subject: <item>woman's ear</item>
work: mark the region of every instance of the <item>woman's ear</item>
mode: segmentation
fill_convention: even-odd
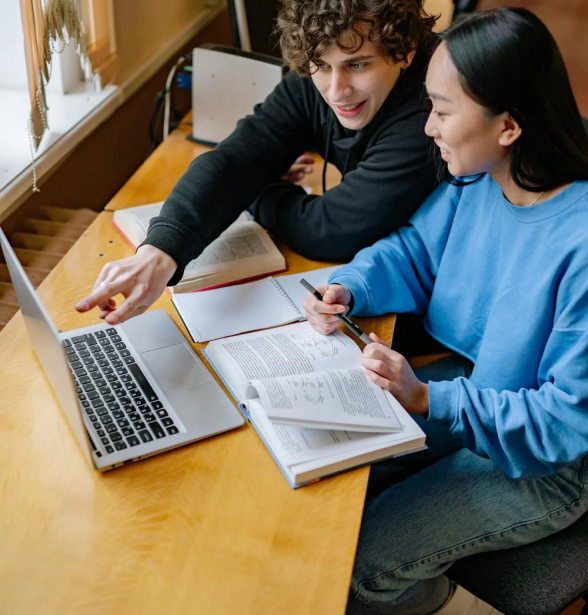
[[[509,113],[505,113],[499,138],[499,144],[504,147],[507,147],[513,144],[522,134],[522,130],[517,122]]]

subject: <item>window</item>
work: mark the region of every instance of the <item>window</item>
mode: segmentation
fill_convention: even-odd
[[[21,0],[7,3],[0,21],[0,221],[17,205],[20,197],[27,197],[33,183],[31,164],[33,150],[35,155],[37,173],[42,176],[75,146],[89,130],[71,130],[82,126],[93,118],[96,124],[118,104],[116,86],[108,85],[114,79],[118,65],[115,43],[111,0],[80,0],[82,22],[72,13],[69,30],[64,33],[64,38],[79,39],[81,23],[85,29],[85,43],[81,48],[87,52],[87,60],[83,69],[73,44],[66,45],[63,38],[50,43],[45,36],[45,26],[56,35],[60,28],[56,19],[47,19],[56,4],[55,0]],[[74,11],[77,4],[74,0],[61,0],[60,5]],[[92,83],[97,91],[93,93],[86,87]],[[27,130],[30,117],[34,135]]]

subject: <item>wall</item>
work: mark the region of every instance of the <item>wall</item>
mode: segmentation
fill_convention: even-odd
[[[116,79],[117,83],[122,83],[126,80],[153,54],[185,29],[187,25],[195,21],[210,7],[217,6],[219,2],[212,0],[143,0],[117,0],[113,3],[117,46],[120,64],[120,69]]]

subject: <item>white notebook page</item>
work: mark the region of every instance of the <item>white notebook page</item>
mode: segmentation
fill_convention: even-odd
[[[199,292],[177,294],[171,299],[195,342],[202,342],[303,320],[305,316],[302,305],[307,291],[299,284],[299,279],[303,277],[314,286],[325,284],[329,276],[338,267],[330,267],[297,274],[293,274]]]

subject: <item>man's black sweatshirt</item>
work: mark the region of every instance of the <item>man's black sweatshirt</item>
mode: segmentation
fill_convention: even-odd
[[[262,105],[256,106],[254,113],[241,120],[233,133],[213,150],[195,159],[169,195],[159,216],[151,221],[146,243],[162,249],[179,264],[169,284],[177,284],[188,262],[195,258],[246,209],[250,210],[255,220],[301,255],[317,260],[346,260],[406,222],[434,188],[435,180],[430,139],[425,136],[424,127],[429,111],[423,85],[430,52],[419,51],[410,66],[397,82],[372,121],[363,129],[352,131],[343,128],[310,79],[289,72]],[[314,148],[343,174],[341,183],[320,196],[307,194],[301,187],[280,179],[298,156]]]

